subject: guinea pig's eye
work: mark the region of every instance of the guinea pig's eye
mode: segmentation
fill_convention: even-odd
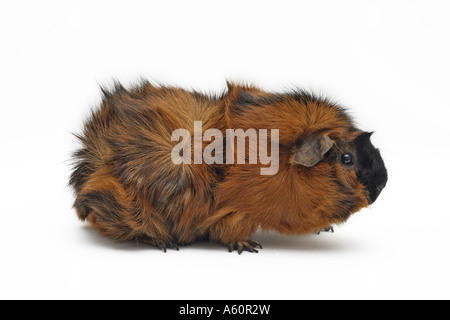
[[[354,160],[353,161],[353,156],[352,154],[347,152],[341,155],[341,163],[347,166],[349,166],[353,164]]]

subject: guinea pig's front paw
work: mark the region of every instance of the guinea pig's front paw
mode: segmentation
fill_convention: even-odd
[[[243,241],[237,241],[229,243],[228,247],[230,252],[234,251],[232,250],[237,250],[240,255],[244,251],[246,251],[254,253],[258,253],[258,250],[254,248],[258,247],[262,250],[262,245],[256,241],[250,240],[247,240]]]
[[[329,232],[334,233],[334,229],[333,226],[329,226],[329,227],[324,228],[320,230],[315,230],[315,233],[319,235],[322,232]]]

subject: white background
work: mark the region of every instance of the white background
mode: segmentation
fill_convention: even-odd
[[[449,149],[450,7],[447,1],[167,1],[2,1],[0,5],[0,215],[0,298],[125,299],[389,299],[449,298],[450,275]],[[78,146],[71,132],[80,132],[82,120],[100,100],[99,84],[111,84],[114,77],[129,86],[141,77],[198,90],[219,92],[225,89],[225,79],[252,82],[268,90],[281,90],[294,86],[300,86],[328,96],[348,107],[362,129],[375,131],[372,142],[380,148],[389,172],[389,183],[374,206],[356,214],[333,234],[288,237],[259,232],[255,237],[265,248],[258,254],[231,254],[221,245],[200,243],[165,254],[155,249],[131,244],[115,244],[99,236],[84,223],[78,221],[72,208],[73,196],[67,185],[71,152]]]

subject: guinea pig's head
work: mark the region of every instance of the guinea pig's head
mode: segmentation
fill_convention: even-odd
[[[364,207],[374,203],[386,185],[388,176],[383,160],[378,149],[374,147],[370,139],[372,133],[356,130],[347,134],[348,138],[333,136],[333,130],[306,135],[298,140],[295,144],[291,160],[293,165],[298,166],[303,175],[310,175],[315,173],[322,178],[315,180],[310,178],[309,187],[328,198],[327,207],[331,209],[334,216],[346,219],[350,213],[355,212]],[[323,187],[324,180],[328,186]],[[325,189],[329,193],[322,193]]]

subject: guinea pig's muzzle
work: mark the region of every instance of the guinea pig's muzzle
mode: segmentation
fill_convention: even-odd
[[[364,133],[354,140],[357,150],[358,157],[357,172],[358,179],[365,187],[367,192],[366,195],[369,204],[374,203],[386,185],[388,178],[386,167],[378,149],[374,147],[370,140],[371,133]]]

